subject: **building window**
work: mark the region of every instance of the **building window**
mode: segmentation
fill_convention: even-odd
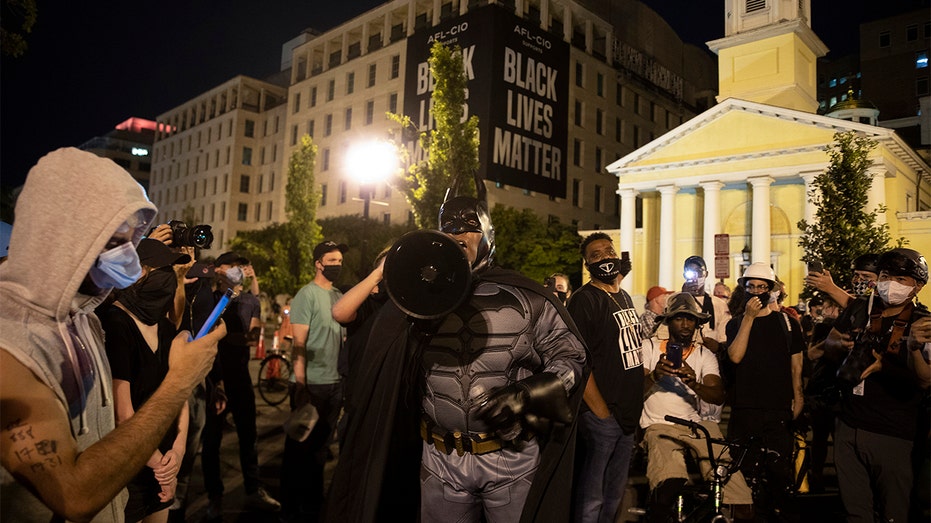
[[[573,156],[573,164],[576,166],[582,166],[582,143],[579,139],[574,139]]]
[[[312,138],[313,138],[315,129],[315,120],[309,120],[307,124],[307,134]]]
[[[330,79],[328,83],[326,99],[328,102],[333,100],[335,93],[335,79]]]
[[[258,183],[257,193],[262,193],[264,190],[264,175],[260,175]],[[204,190],[206,193],[206,185],[205,183]]]
[[[372,87],[375,85],[377,72],[377,65],[373,63],[369,66],[368,73],[368,78],[367,87]]]
[[[248,206],[246,203],[238,203],[237,217],[238,221],[243,221],[243,222],[247,220]]]
[[[640,128],[634,124],[633,129],[633,146],[637,149],[640,145]]]
[[[916,95],[920,97],[929,95],[929,81],[928,77],[925,77],[916,79]]]
[[[595,212],[602,212],[602,187],[599,185],[595,185],[595,189],[594,193],[595,199]]]
[[[392,93],[389,97],[389,104],[388,110],[392,113],[397,113],[398,101],[398,97],[397,93]]]
[[[582,184],[581,180],[577,179],[573,179],[572,184],[572,193],[571,198],[572,206],[579,208],[581,207],[581,196]]]
[[[328,187],[327,184],[322,184],[321,187],[320,206],[326,206],[327,202],[327,196],[328,190],[327,192]]]
[[[240,184],[239,191],[242,193],[249,193],[250,183],[250,175],[241,175],[240,180]]]
[[[267,218],[266,219],[267,221],[271,221],[273,217],[273,203],[272,201],[268,201],[266,207]]]
[[[596,109],[596,132],[600,135],[604,135],[604,111],[601,109]]]
[[[255,221],[258,222],[261,220],[261,203],[259,202],[255,204]]]
[[[270,174],[269,189],[270,192],[274,191],[275,181],[275,174],[273,170]]]
[[[309,107],[315,107],[317,102],[317,87],[315,86],[310,88],[310,92],[309,103]]]
[[[639,93],[635,93],[634,95],[634,99],[633,106],[635,114],[641,114],[640,101],[640,97]]]
[[[324,136],[330,136],[332,132],[332,114],[328,114],[325,118],[325,123]]]
[[[242,165],[252,165],[252,148],[248,147],[243,147],[242,154]]]
[[[383,224],[387,226],[390,226],[391,222],[390,217],[391,217],[390,213],[383,213]]]
[[[746,0],[745,8],[746,8],[745,12],[748,14],[765,9],[766,7],[766,0]]]
[[[928,57],[928,50],[924,50],[916,53],[916,58],[915,63],[916,69],[920,69],[927,68],[929,64]]]
[[[255,122],[253,120],[245,119],[244,134],[245,137],[254,137],[255,126]],[[208,128],[208,144],[210,140],[210,133]]]
[[[338,192],[339,190],[338,199],[338,204],[342,204],[346,203],[347,197],[347,189],[345,181],[340,181],[338,185]]]
[[[916,41],[918,38],[918,33],[919,33],[917,24],[913,24],[906,27],[906,41],[909,42]]]
[[[596,90],[598,97],[604,97],[604,76],[602,72],[597,73]]]
[[[582,127],[583,121],[583,104],[580,100],[576,99],[575,102],[575,109],[574,124],[577,126]]]
[[[298,138],[298,127],[299,126],[296,125],[292,126],[292,130],[290,144],[293,146],[297,144]]]
[[[891,33],[888,31],[884,31],[879,33],[879,47],[882,48],[890,47],[891,43]]]
[[[624,104],[624,93],[625,89],[623,85],[618,84],[616,94],[616,105],[622,107]]]
[[[329,170],[330,158],[330,149],[324,149],[322,152],[322,162],[321,171],[325,171]]]
[[[601,172],[602,157],[603,153],[601,148],[597,147],[595,149],[595,163],[594,167],[596,172]]]
[[[622,142],[622,134],[623,122],[620,118],[616,118],[615,127],[615,140],[618,144]]]
[[[583,83],[584,73],[583,64],[577,60],[575,67],[575,84],[579,87],[583,87]]]
[[[390,78],[393,79],[398,78],[399,74],[400,64],[400,55],[393,55],[391,61],[391,73]]]
[[[350,72],[347,74],[346,85],[346,93],[351,95],[354,91],[354,72]]]
[[[294,97],[293,103],[293,107],[292,112],[296,114],[297,113],[298,113],[300,109],[301,93],[297,92]]]
[[[345,130],[349,130],[351,129],[352,119],[352,108],[347,108],[345,112]]]
[[[373,123],[374,115],[374,100],[370,100],[366,102],[365,119],[365,125],[370,125]]]

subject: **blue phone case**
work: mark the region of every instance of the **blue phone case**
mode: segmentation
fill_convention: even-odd
[[[232,297],[232,289],[227,289],[223,296],[222,296],[206,321],[193,339],[199,339],[208,333],[215,325],[224,311]]]

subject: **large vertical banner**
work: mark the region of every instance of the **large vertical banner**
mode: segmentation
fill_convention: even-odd
[[[463,117],[478,115],[480,132],[480,175],[485,179],[558,197],[566,197],[569,46],[561,39],[495,5],[490,5],[413,35],[408,39],[405,78],[404,114],[410,117],[421,131],[434,128],[430,115],[431,96],[433,84],[428,65],[430,48],[436,40],[462,48],[464,67],[468,82],[468,95]]]

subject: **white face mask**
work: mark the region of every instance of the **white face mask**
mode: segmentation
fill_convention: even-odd
[[[914,287],[906,285],[890,280],[880,281],[876,283],[876,290],[882,301],[888,305],[894,306],[902,304],[911,298]]]

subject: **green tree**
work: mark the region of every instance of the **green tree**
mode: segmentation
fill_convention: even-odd
[[[580,239],[575,227],[555,221],[547,223],[542,220],[530,209],[519,210],[497,204],[491,211],[492,219],[495,229],[496,248],[495,263],[500,267],[515,270],[534,280],[542,283],[544,279],[554,272],[561,272],[569,275],[571,280],[579,281],[581,272],[578,251]]]
[[[388,117],[401,125],[401,134],[416,132],[419,145],[426,155],[426,160],[411,164],[406,172],[390,182],[392,186],[401,191],[411,206],[417,227],[437,229],[438,212],[448,188],[458,195],[475,195],[473,177],[479,166],[478,155],[478,116],[464,117],[467,95],[467,79],[464,71],[461,49],[457,46],[449,47],[438,41],[432,47],[429,62],[430,72],[435,80],[435,89],[432,95],[433,106],[430,114],[436,125],[432,130],[417,130],[409,117],[390,113]],[[409,159],[409,152],[402,147],[402,156]]]
[[[230,242],[231,248],[239,253],[248,257],[253,264],[263,290],[271,296],[279,294],[293,294],[314,277],[313,247],[322,240],[321,228],[316,219],[316,211],[319,195],[314,188],[314,168],[317,148],[308,135],[303,135],[300,144],[289,159],[288,180],[286,187],[286,212],[289,222],[282,224],[275,224],[260,230],[239,232]]]
[[[842,287],[846,286],[852,277],[850,262],[861,254],[883,252],[891,242],[891,235],[887,224],[877,222],[877,216],[885,211],[885,205],[874,209],[867,209],[872,177],[867,171],[873,162],[869,155],[877,143],[865,135],[853,132],[835,133],[833,144],[826,147],[831,163],[824,172],[816,176],[809,189],[808,197],[816,209],[814,222],[799,221],[798,226],[802,233],[799,242],[805,253],[802,261],[809,262],[819,258],[830,272],[835,283]],[[905,240],[900,238],[897,244],[902,245]]]
[[[26,35],[30,33],[37,20],[38,10],[36,0],[3,0],[0,11],[0,50],[5,56],[19,57],[23,55],[27,49]]]

